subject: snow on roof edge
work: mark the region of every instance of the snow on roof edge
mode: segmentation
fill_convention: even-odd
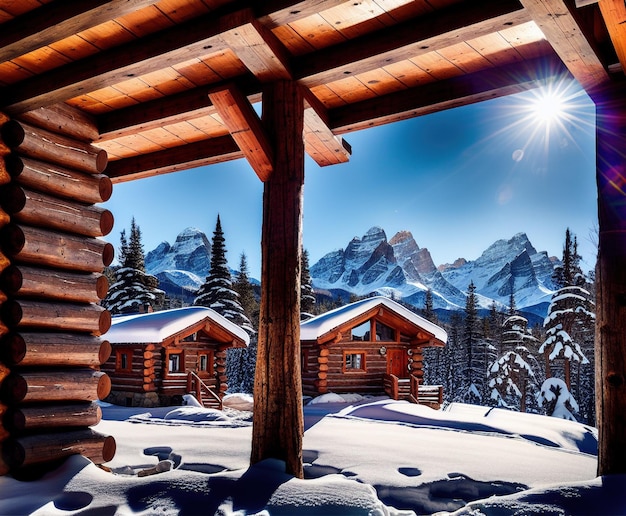
[[[117,316],[113,317],[111,328],[102,337],[112,343],[150,343],[161,342],[168,337],[185,329],[207,318],[219,325],[243,341],[248,346],[250,341],[249,335],[240,327],[210,308],[201,306],[186,307],[140,314]]]
[[[444,343],[447,343],[447,332],[439,326],[418,315],[396,302],[384,296],[376,296],[343,306],[302,322],[300,326],[300,336],[301,340],[315,340],[321,336],[331,331],[338,326],[350,320],[360,314],[369,310],[374,307],[382,304],[389,309],[432,334],[437,339]]]

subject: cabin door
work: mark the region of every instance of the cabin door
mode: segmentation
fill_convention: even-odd
[[[400,378],[404,378],[408,377],[407,364],[408,366],[407,355],[406,350],[400,349],[389,349],[387,352],[387,373],[392,374]]]

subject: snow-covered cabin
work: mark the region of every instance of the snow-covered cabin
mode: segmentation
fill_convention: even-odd
[[[114,317],[109,332],[104,336],[112,345],[111,357],[101,368],[110,376],[112,387],[107,401],[124,406],[153,406],[179,404],[185,394],[191,393],[205,406],[220,408],[223,395],[227,389],[226,366],[226,349],[233,347],[246,347],[249,343],[249,336],[245,331],[210,308],[193,306],[156,312]]]
[[[341,393],[386,394],[395,399],[407,399],[413,401],[426,401],[436,403],[441,401],[441,391],[439,387],[430,390],[421,386],[423,375],[423,348],[430,346],[444,346],[447,340],[447,333],[442,328],[386,297],[378,296],[352,303],[301,322],[302,383],[304,395],[315,396],[329,392]]]

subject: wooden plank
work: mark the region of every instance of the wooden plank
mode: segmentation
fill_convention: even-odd
[[[266,181],[272,172],[274,159],[272,146],[269,142],[260,119],[247,99],[233,84],[216,90],[209,91],[209,98],[227,126],[233,138],[261,181]]]
[[[609,80],[608,74],[593,48],[586,38],[564,0],[519,0],[540,29],[570,72],[583,88],[590,89],[600,86]]]
[[[347,75],[354,75],[450,46],[450,45],[529,21],[529,17],[516,0],[489,0],[481,4],[481,9],[477,9],[471,4],[459,4],[420,18],[409,20],[373,33],[300,58],[294,65],[294,71],[296,78],[309,87],[334,81]],[[415,34],[420,34],[421,39],[416,40]]]
[[[265,0],[258,5],[259,19],[264,25],[270,29],[285,25],[310,16],[315,15],[319,12],[345,3],[345,0],[303,0],[295,2],[292,0]]]
[[[374,99],[331,110],[332,129],[334,133],[339,134],[398,121],[480,101],[521,92],[536,87],[551,77],[562,75],[565,70],[559,60],[545,58],[540,60],[514,64],[491,69],[487,71],[428,84]],[[548,74],[540,75],[548,70]]]
[[[8,61],[34,50],[71,36],[77,33],[146,6],[155,4],[158,0],[81,0],[81,2],[56,2],[44,5],[2,24],[2,31],[0,35],[0,61]]]
[[[220,138],[215,138],[144,155],[110,162],[105,173],[111,178],[113,184],[121,182],[168,173],[211,164],[219,163],[244,157],[244,155],[232,137],[228,135]]]
[[[601,0],[599,3],[599,8],[605,23],[623,71],[626,71],[626,6],[623,1],[617,0]]]
[[[232,13],[226,12],[220,16],[214,13],[200,17],[129,43],[103,51],[96,55],[58,68],[21,82],[18,87],[10,87],[3,93],[2,102],[5,111],[13,115],[47,105],[65,101],[86,91],[92,91],[115,84],[131,77],[137,77],[162,69],[164,61],[172,62],[188,60],[195,57],[205,56],[210,52],[218,52],[228,49],[220,34],[254,20],[252,11],[248,9]]]

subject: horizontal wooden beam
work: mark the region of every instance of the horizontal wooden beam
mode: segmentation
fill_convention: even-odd
[[[80,32],[148,6],[155,4],[159,0],[82,0],[78,2],[51,2],[2,24],[2,30],[0,34],[0,62],[8,61],[34,50],[74,35]]]
[[[118,160],[110,162],[105,172],[111,179],[114,184],[127,181],[209,165],[245,157],[232,137],[229,135],[197,142],[152,153]]]
[[[282,44],[274,34],[257,20],[252,20],[222,34],[222,38],[230,48],[259,81],[266,82],[284,79],[291,79],[292,75],[290,69],[288,53]]]
[[[259,16],[259,20],[270,29],[280,26],[285,25],[316,14],[320,12],[346,3],[346,0],[302,0],[294,2],[293,0],[265,0],[254,7]]]
[[[201,57],[228,48],[220,34],[254,20],[252,9],[230,12],[224,9],[199,17],[145,37],[68,64],[10,86],[0,91],[0,108],[13,115],[70,99],[88,91],[92,91],[161,69],[164,62],[179,62]]]
[[[622,71],[626,70],[626,5],[623,0],[600,0],[599,7],[606,26],[620,63]]]
[[[262,122],[247,99],[233,84],[210,92],[209,96],[214,106],[233,138],[261,181],[266,181],[270,176],[273,170],[273,148],[264,130]]]
[[[304,117],[304,138],[306,151],[313,160],[321,167],[331,165],[348,162],[351,154],[351,146],[340,136],[334,135],[329,126],[329,118],[327,110],[309,90],[304,89],[304,102],[305,106]]]
[[[184,121],[201,116],[215,114],[215,109],[209,97],[209,92],[222,86],[222,84],[212,84],[187,90],[182,92],[102,114],[97,117],[96,121],[100,135],[98,142],[110,140]],[[228,82],[236,84],[237,88],[245,94],[252,104],[261,101],[261,85],[251,74],[238,77]]]
[[[577,81],[586,89],[593,89],[605,83],[609,80],[608,74],[592,46],[586,38],[564,0],[519,0],[541,30],[556,53]]]
[[[428,15],[415,18],[361,37],[300,57],[294,64],[294,73],[299,82],[309,87],[324,84],[386,66],[404,60],[415,57],[471,39],[485,35],[530,21],[530,17],[521,7],[517,0],[489,0],[481,2],[479,9],[471,3],[456,4]]]
[[[568,73],[558,59],[541,58],[523,63],[517,63],[476,73],[428,84],[356,103],[330,111],[331,120],[330,124],[333,132],[340,134],[408,119],[444,110],[521,92],[537,87],[554,77],[562,77]]]

